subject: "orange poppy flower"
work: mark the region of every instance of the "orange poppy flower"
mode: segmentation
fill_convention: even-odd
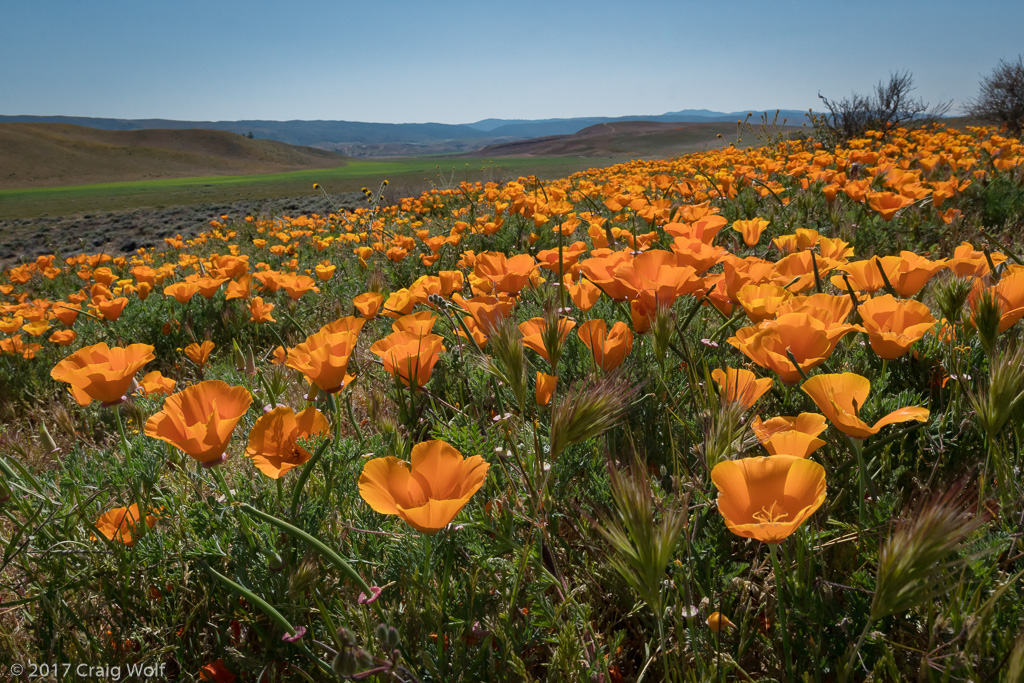
[[[706,620],[707,625],[713,632],[718,633],[724,628],[729,629],[734,629],[738,627],[726,616],[717,611],[711,613]]]
[[[649,311],[659,306],[670,307],[679,296],[696,291],[703,285],[703,279],[697,277],[695,269],[689,266],[679,266],[677,256],[671,251],[656,250],[643,253],[630,262],[619,266],[614,270],[610,290],[606,290],[612,298],[619,298],[620,293],[630,300],[641,299]]]
[[[762,234],[769,224],[769,221],[762,218],[755,218],[750,220],[736,220],[732,225],[732,229],[741,234],[747,247],[752,247],[758,243]]]
[[[109,347],[103,342],[80,349],[62,360],[51,370],[51,378],[70,384],[73,397],[81,405],[88,405],[93,399],[107,406],[120,403],[131,386],[135,373],[144,365],[155,358],[153,346],[145,344],[133,344],[126,347]]]
[[[736,535],[771,544],[780,543],[791,534],[823,504],[826,496],[825,469],[816,462],[788,455],[747,458],[722,461],[712,469],[711,478],[718,491],[717,505],[728,529]]]
[[[146,397],[161,395],[171,395],[176,385],[176,380],[166,377],[159,371],[152,371],[145,375],[139,385],[140,392]]]
[[[987,255],[984,251],[976,250],[969,242],[964,242],[954,249],[953,257],[947,261],[946,265],[959,277],[967,277],[971,276],[980,277],[991,273],[990,260],[997,267],[1007,259],[1007,255],[997,252],[993,252]]]
[[[170,296],[176,299],[179,303],[184,304],[188,302],[198,291],[198,287],[195,282],[178,282],[165,287],[163,291],[165,296]]]
[[[558,377],[538,371],[536,379],[536,400],[538,405],[545,406],[549,405],[554,395],[558,380]]]
[[[52,310],[54,315],[59,321],[68,326],[73,325],[76,320],[81,309],[81,305],[76,303],[57,302]]]
[[[914,420],[923,422],[928,419],[930,412],[925,408],[908,406],[897,410],[883,417],[871,426],[862,421],[858,415],[859,410],[863,407],[870,391],[870,381],[865,377],[852,373],[819,374],[805,381],[801,388],[807,393],[835,427],[851,437],[862,439],[877,433],[883,427],[889,424]]]
[[[432,332],[437,316],[429,311],[420,311],[420,312],[409,314],[396,319],[392,324],[392,331],[397,332],[407,331],[415,333],[418,336],[423,336]]]
[[[114,508],[101,515],[95,524],[96,529],[108,539],[122,542],[129,547],[134,545],[135,541],[133,537],[136,527],[142,524],[137,503],[130,506]],[[148,528],[153,528],[157,520],[154,515],[146,515],[144,522]],[[91,536],[92,540],[96,540],[96,536]]]
[[[736,294],[736,298],[745,311],[752,322],[757,323],[775,317],[777,309],[794,295],[780,285],[766,284],[753,284],[742,287]]]
[[[289,407],[279,406],[259,418],[250,431],[246,454],[263,474],[273,479],[278,479],[291,469],[300,466],[313,456],[298,443],[298,439],[305,439],[313,435],[326,435],[329,430],[328,421],[320,411],[313,407],[309,407],[297,414]]]
[[[884,295],[861,303],[858,309],[872,348],[878,356],[884,359],[894,359],[906,354],[912,345],[919,340],[934,327],[936,321],[926,304],[913,300],[901,301],[890,295]]]
[[[466,298],[458,294],[452,297],[456,303],[470,314],[483,334],[488,334],[499,321],[509,315],[515,304],[515,299],[508,297],[498,297],[482,295]]]
[[[533,256],[529,254],[520,254],[510,257],[500,252],[484,252],[477,256],[475,271],[476,275],[490,282],[497,291],[512,294],[518,294],[530,281],[537,268],[537,264]]]
[[[885,221],[890,221],[899,210],[914,203],[914,200],[896,193],[886,192],[868,192],[866,196],[867,202],[869,207],[880,214]]]
[[[231,386],[221,380],[208,380],[189,387],[168,397],[165,401],[162,410],[149,418],[145,426],[145,435],[169,443],[199,462],[205,467],[219,465],[227,459],[226,449],[236,425],[249,408],[253,398],[244,387]]]
[[[49,336],[49,340],[54,343],[63,346],[67,346],[74,342],[75,338],[77,337],[77,333],[73,330],[69,329],[65,329],[56,331]]]
[[[242,298],[248,298],[251,294],[251,289],[252,275],[245,274],[234,280],[228,283],[225,299],[227,301]]]
[[[587,251],[586,243],[582,241],[577,241],[570,245],[564,246],[562,250],[562,266],[563,272],[568,273],[572,267],[576,264],[580,256]],[[539,251],[536,256],[539,266],[555,273],[559,273],[559,250],[555,248]]]
[[[382,294],[375,292],[366,292],[353,298],[352,302],[355,307],[363,317],[369,320],[375,319],[379,313],[383,304],[384,298]]]
[[[357,343],[357,335],[349,331],[333,332],[322,330],[311,335],[302,343],[287,351],[286,365],[301,372],[325,393],[337,393],[353,378],[347,375],[347,365]]]
[[[38,320],[26,323],[22,326],[21,330],[31,336],[40,336],[45,333],[51,328],[48,322],[44,320]]]
[[[550,339],[547,333],[547,321],[543,318],[531,318],[525,322],[519,324],[519,330],[523,335],[523,346],[540,354],[543,359],[550,363],[552,354],[557,358],[561,353],[562,347],[565,343],[565,339],[576,325],[576,321],[563,318],[558,318],[558,334]]]
[[[0,319],[0,332],[7,334],[12,334],[18,331],[24,323],[24,318],[21,316],[15,316],[13,317]]]
[[[400,379],[404,385],[421,387],[426,385],[439,358],[440,351],[444,350],[442,337],[434,334],[419,335],[413,332],[395,332],[377,341],[370,347],[370,351],[381,358],[385,369],[394,377]]]
[[[315,279],[305,275],[281,275],[278,280],[281,288],[285,290],[291,300],[296,301],[310,291],[319,292]]]
[[[465,276],[461,271],[455,270],[441,270],[438,276],[440,281],[441,293],[445,296],[449,296],[455,292],[463,288],[465,280]]]
[[[605,319],[595,319],[583,323],[577,331],[578,336],[591,351],[596,365],[605,371],[611,371],[618,367],[633,348],[633,332],[623,321],[617,321],[609,332]]]
[[[336,270],[337,266],[328,262],[319,263],[315,268],[315,272],[318,279],[325,282],[331,279]]]
[[[366,462],[358,483],[360,495],[371,508],[380,513],[399,516],[414,528],[424,533],[432,534],[446,527],[484,483],[489,465],[479,454],[465,459],[460,452],[444,441],[436,440],[417,444],[412,448],[410,465],[394,457],[376,458]]]
[[[848,295],[837,296],[824,293],[818,293],[810,295],[793,296],[779,305],[776,311],[776,317],[795,312],[806,314],[828,326],[840,324],[846,321],[853,309],[853,303]]]
[[[209,340],[205,340],[202,344],[194,343],[189,344],[184,350],[187,357],[201,369],[205,367],[216,344]]]
[[[824,440],[817,438],[827,427],[825,417],[816,413],[802,413],[794,417],[775,417],[763,422],[758,415],[750,425],[762,445],[772,455],[791,455],[799,457],[805,457],[825,444]]]
[[[99,312],[106,321],[116,321],[120,316],[128,303],[128,299],[124,297],[119,297],[111,299],[97,302],[96,306]]]
[[[416,302],[408,289],[402,289],[391,293],[388,297],[384,304],[383,310],[385,315],[389,317],[397,318],[410,313]]]
[[[740,328],[735,336],[728,339],[728,343],[738,349],[754,362],[777,373],[785,384],[794,385],[800,380],[800,374],[786,352],[790,352],[805,372],[825,362],[832,353],[842,336],[853,331],[863,331],[861,327],[849,324],[829,325],[805,313],[796,312],[781,315],[774,320],[765,321],[756,326]]]
[[[349,333],[354,335],[358,335],[365,324],[366,319],[350,315],[341,317],[322,326],[319,331],[333,334],[340,333]]]
[[[250,300],[248,309],[250,313],[250,321],[255,323],[276,322],[271,313],[276,305],[264,302],[263,297],[255,297]]]
[[[567,274],[563,284],[571,299],[576,306],[582,311],[588,311],[593,307],[602,294],[601,290],[594,284],[585,278],[581,278],[578,282],[574,282],[574,278],[571,274]]]
[[[205,665],[200,670],[200,680],[206,683],[235,683],[237,676],[228,669],[222,658]]]
[[[1024,316],[1024,270],[1018,270],[1003,276],[998,283],[988,288],[993,299],[999,303],[1000,319],[998,329],[999,333],[1005,332]],[[976,308],[981,294],[985,289],[979,280],[976,284],[968,301],[972,310],[972,324],[976,325],[974,320]]]
[[[750,408],[757,400],[771,389],[774,380],[770,378],[757,379],[753,372],[745,369],[726,368],[726,370],[716,369],[712,372],[712,378],[718,385],[723,399],[728,402],[739,403],[745,410]]]
[[[723,248],[706,244],[699,239],[683,237],[676,237],[671,245],[671,249],[676,255],[678,265],[692,267],[698,274],[703,273],[721,261],[728,252]]]
[[[199,292],[204,298],[209,299],[213,298],[222,285],[230,279],[226,277],[200,277],[193,280]]]

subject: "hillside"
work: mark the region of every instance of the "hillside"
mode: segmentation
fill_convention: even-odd
[[[172,130],[164,129],[121,131],[102,130],[73,125],[49,123],[0,123],[0,189],[9,189],[151,179],[268,173],[306,169],[339,167],[345,164],[345,157],[336,153],[269,140],[250,139],[231,132],[211,130]]]
[[[716,122],[700,123],[674,123],[643,121],[624,121],[593,125],[570,135],[558,135],[492,145],[476,151],[473,156],[495,157],[506,156],[557,156],[561,155],[591,157],[627,156],[653,158],[670,157],[723,145],[717,136],[721,134],[726,142],[736,141],[737,127],[735,123]],[[799,130],[799,127],[788,127],[784,130]],[[756,142],[752,137],[748,142]]]
[[[56,123],[77,125],[104,130],[181,129],[221,130],[298,145],[310,146],[342,153],[349,156],[370,157],[465,153],[483,146],[548,136],[571,135],[591,126],[604,123],[615,124],[631,121],[683,123],[731,123],[746,118],[749,112],[755,121],[762,110],[728,113],[689,109],[657,115],[640,115],[613,117],[586,117],[530,120],[526,119],[486,119],[474,123],[456,124],[426,123],[379,123],[336,120],[291,120],[187,121],[164,119],[120,119],[62,116],[0,115],[0,123]],[[805,112],[781,109],[778,118],[798,125],[806,121]],[[776,110],[768,110],[769,119]]]

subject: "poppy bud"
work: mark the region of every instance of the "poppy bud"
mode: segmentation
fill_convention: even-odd
[[[44,423],[40,423],[40,441],[47,455],[55,453],[60,450],[53,439]]]
[[[724,627],[727,629],[737,627],[729,619],[729,618],[716,611],[709,615],[706,623],[713,632],[718,633]]]
[[[346,648],[339,651],[334,658],[332,665],[333,672],[340,678],[348,678],[354,675],[358,667],[358,660],[350,649]]]
[[[389,651],[394,650],[398,646],[400,639],[397,630],[393,627],[382,623],[376,628],[375,633],[377,639],[385,650]]]

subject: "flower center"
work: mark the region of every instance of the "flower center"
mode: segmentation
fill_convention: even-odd
[[[779,505],[778,501],[774,501],[769,508],[762,507],[760,511],[754,513],[753,518],[760,523],[765,524],[773,524],[780,523],[789,514],[775,508]]]

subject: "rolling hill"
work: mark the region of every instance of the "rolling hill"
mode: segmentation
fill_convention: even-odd
[[[721,146],[736,139],[737,127],[735,122],[675,123],[648,121],[619,121],[595,124],[570,135],[556,135],[487,146],[474,152],[473,156],[491,157],[514,156],[555,156],[665,158]],[[801,130],[797,125],[782,129],[786,131]],[[717,134],[722,134],[725,141],[718,140]],[[750,144],[757,142],[751,135]]]
[[[554,135],[571,135],[596,124],[638,121],[683,123],[703,122],[734,123],[752,113],[755,121],[762,111],[726,113],[691,109],[655,115],[641,115],[614,117],[585,117],[530,120],[518,119],[489,119],[462,124],[418,123],[379,123],[333,120],[292,120],[186,121],[162,119],[120,119],[60,116],[0,115],[0,122],[45,123],[70,124],[105,130],[186,129],[222,130],[297,145],[310,146],[360,157],[404,156],[465,153],[484,146]],[[779,110],[779,120],[787,119],[789,124],[798,125],[806,121],[805,112],[793,110]],[[775,109],[767,112],[769,118],[775,114]]]
[[[334,168],[345,164],[347,158],[337,153],[307,147],[298,147],[271,140],[250,139],[228,131],[151,129],[147,130],[109,131],[66,124],[44,123],[0,123],[0,189],[8,189],[153,179],[265,173],[318,168]]]

